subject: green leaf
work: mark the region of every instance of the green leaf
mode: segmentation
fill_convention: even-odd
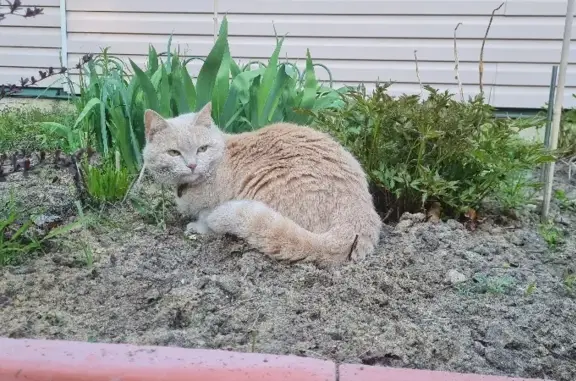
[[[157,112],[160,112],[160,107],[156,93],[156,91],[150,80],[142,70],[130,59],[129,60],[131,65],[133,69],[138,80],[138,84],[142,89],[144,93],[144,97],[146,101],[147,107]]]
[[[159,90],[158,88],[159,98],[160,114],[166,117],[172,117],[171,106],[171,101],[172,95],[170,90],[169,79],[169,75],[167,71],[166,66],[162,66],[161,70],[162,74],[161,80],[159,84]]]
[[[239,74],[232,80],[229,93],[223,108],[219,126],[227,131],[229,127],[243,111],[243,105],[249,102],[250,94],[250,85],[254,79],[262,74],[263,70],[261,69],[256,69],[258,70],[246,71]]]
[[[216,125],[221,126],[225,122],[222,118],[225,102],[229,94],[230,88],[230,62],[232,61],[227,44],[226,45],[222,61],[216,79],[212,99],[212,114],[215,118]]]
[[[227,40],[228,26],[226,15],[221,23],[219,35],[215,44],[206,59],[200,70],[196,83],[197,94],[196,105],[196,111],[198,111],[210,101],[212,100],[212,95],[217,76],[228,44]]]
[[[148,63],[148,67],[147,71],[150,73],[153,73],[157,71],[158,67],[158,56],[157,52],[152,44],[149,45]]]
[[[72,129],[76,129],[77,127],[95,107],[101,104],[101,103],[100,99],[96,98],[92,98],[84,107],[81,113],[80,113],[73,126]]]
[[[181,78],[185,75],[181,70],[176,74],[173,70],[173,75],[174,75],[172,84],[173,92],[174,92],[173,97],[176,103],[177,110],[177,114],[179,115],[191,112],[192,110],[187,98],[183,83],[183,78]]]
[[[182,81],[183,87],[190,110],[195,110],[196,104],[196,90],[192,80],[192,78],[188,71],[186,66],[182,66]]]
[[[302,100],[299,106],[300,108],[305,109],[311,110],[313,108],[316,98],[318,84],[315,75],[313,63],[310,54],[309,49],[307,49],[306,69],[304,75],[305,80]]]
[[[280,121],[278,120],[273,120],[272,116],[274,115],[282,94],[282,92],[287,83],[292,79],[286,72],[285,64],[281,64],[277,72],[274,82],[274,86],[269,93],[263,110],[259,117],[258,127],[262,127],[268,124],[272,121]]]
[[[258,120],[263,120],[267,118],[264,114],[264,110],[271,90],[274,85],[274,80],[276,79],[278,71],[278,60],[284,37],[277,40],[276,47],[272,55],[266,68],[261,82],[257,94],[257,110]]]
[[[75,222],[52,229],[49,233],[44,236],[42,240],[44,240],[60,236],[70,231],[80,227],[84,224],[84,220],[80,218],[76,221]]]

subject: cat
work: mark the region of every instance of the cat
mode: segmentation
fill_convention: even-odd
[[[144,117],[146,142],[143,152],[144,165],[157,182],[176,186],[176,204],[178,212],[195,220],[187,225],[185,234],[230,234],[244,239],[250,246],[278,260],[312,262],[319,264],[338,264],[347,260],[360,261],[373,252],[379,240],[382,222],[376,211],[365,174],[359,162],[332,137],[309,127],[286,123],[275,123],[254,131],[228,135],[220,131],[211,116],[212,105],[208,102],[200,111],[165,119],[153,110],[147,109]]]

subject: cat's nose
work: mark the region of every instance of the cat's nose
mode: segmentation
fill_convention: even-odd
[[[197,166],[196,163],[188,163],[187,166],[188,167],[192,170],[194,170],[196,167]]]

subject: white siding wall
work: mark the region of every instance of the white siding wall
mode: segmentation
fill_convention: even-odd
[[[25,7],[31,7],[36,6],[44,8],[44,13],[33,18],[27,18],[8,16],[0,23],[0,83],[19,83],[20,78],[34,76],[38,78],[38,69],[52,67],[60,67],[60,52],[61,44],[59,0],[32,0],[23,2]],[[58,78],[54,77],[41,82],[41,86],[48,86]],[[3,7],[3,12],[7,9]]]
[[[551,66],[559,61],[566,0],[282,0],[217,0],[219,15],[228,14],[231,54],[245,62],[253,59],[266,60],[274,49],[273,22],[279,35],[288,33],[282,55],[291,60],[302,59],[309,47],[314,61],[328,65],[337,82],[350,84],[392,80],[396,82],[391,91],[395,93],[419,93],[419,87],[415,69],[414,50],[418,55],[420,76],[423,83],[455,92],[453,38],[454,28],[460,22],[458,45],[461,78],[466,96],[478,93],[478,62],[481,44],[491,13],[501,2],[505,3],[495,17],[484,51],[485,68],[484,83],[492,104],[501,107],[540,107],[547,101]],[[213,2],[206,0],[67,0],[69,66],[75,65],[82,54],[110,47],[110,52],[144,64],[148,44],[152,43],[160,51],[164,52],[169,34],[173,33],[173,43],[188,55],[205,56],[213,45]],[[14,67],[45,66],[57,60],[58,34],[57,0],[35,0],[49,3],[55,8],[47,8],[46,15],[27,22],[44,29],[29,29],[23,34],[11,27],[6,28],[13,37],[4,37],[4,23],[0,39],[0,46],[24,45],[40,46],[26,53],[24,49],[10,48],[11,59],[2,58],[1,65],[14,68],[2,68],[1,75],[20,74]],[[566,104],[576,106],[571,94],[576,91],[576,72],[571,66],[568,71]],[[576,63],[576,44],[570,53],[570,63]],[[323,79],[327,77],[322,68],[317,68],[318,75]],[[193,73],[199,64],[192,63]]]

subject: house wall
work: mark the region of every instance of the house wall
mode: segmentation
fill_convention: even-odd
[[[219,15],[228,14],[231,54],[243,62],[268,59],[274,48],[274,25],[279,36],[288,33],[281,56],[302,61],[309,47],[314,61],[328,65],[336,82],[353,84],[392,80],[396,82],[389,91],[396,94],[421,92],[414,59],[416,51],[421,82],[457,93],[454,71],[454,29],[459,22],[457,46],[460,63],[460,76],[466,96],[478,93],[479,85],[478,64],[482,41],[491,13],[502,1],[484,0],[263,0],[216,0]],[[72,67],[84,53],[100,51],[103,47],[110,47],[110,52],[143,64],[149,43],[164,52],[169,35],[173,32],[173,44],[189,55],[206,56],[213,43],[213,1],[185,0],[67,0],[68,62]],[[566,0],[508,0],[496,14],[484,50],[484,84],[491,103],[499,107],[540,108],[547,101],[551,66],[560,59]],[[16,35],[24,28],[8,27],[13,37],[0,37],[1,47],[6,44],[36,46],[26,54],[24,49],[10,46],[9,63],[2,58],[0,75],[21,75],[17,68],[47,65],[57,57],[56,49],[59,45],[57,7],[58,0],[35,0],[50,3],[45,16],[26,22],[35,26],[24,34]],[[576,91],[576,71],[569,67],[565,101],[568,106],[576,106],[571,94]],[[570,63],[576,62],[576,45],[570,51]],[[322,68],[317,68],[317,76],[327,80],[327,75]],[[190,64],[192,72],[197,72],[200,64],[196,61]]]
[[[36,6],[44,8],[43,14],[33,18],[25,18],[13,16],[7,16],[0,24],[0,84],[11,83],[19,83],[20,78],[34,76],[38,79],[38,70],[42,68],[61,66],[60,61],[61,36],[60,29],[60,0],[34,0],[34,4],[28,1],[23,1],[25,6]],[[43,87],[49,85],[57,78],[49,79],[42,83]],[[6,11],[7,7],[2,7],[2,12]]]

